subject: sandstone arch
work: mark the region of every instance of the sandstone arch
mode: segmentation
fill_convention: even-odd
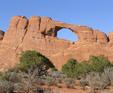
[[[66,63],[66,61],[70,58],[74,58],[80,61],[87,60],[90,55],[103,55],[107,57],[108,57],[108,59],[113,61],[113,32],[109,33],[108,37],[105,33],[98,30],[94,30],[91,28],[86,26],[82,26],[78,25],[65,23],[57,21],[54,20],[48,17],[46,17],[34,16],[28,19],[26,17],[22,16],[15,16],[17,17],[13,17],[11,21],[7,33],[6,31],[4,36],[1,32],[0,34],[2,35],[0,41],[0,71],[14,66],[17,64],[18,60],[18,55],[21,51],[30,50],[35,50],[40,52],[49,58],[55,65],[58,69],[61,69],[62,65]],[[65,40],[63,40],[56,38],[57,34],[57,32],[64,28],[67,29],[68,29],[76,34],[78,38],[78,40],[76,43],[72,43]]]
[[[64,28],[63,28],[58,31],[57,32],[57,36],[55,36],[59,39],[67,40],[68,41],[72,42],[76,42],[78,39],[77,35],[75,33],[68,29]]]
[[[57,36],[57,32],[61,30],[59,29],[64,29],[62,28],[68,29],[75,33],[77,36],[79,41],[94,42],[96,42],[96,36],[93,29],[86,26],[82,26],[78,25],[69,24],[57,21],[56,21],[49,19],[51,20],[50,23],[54,24],[50,26],[50,25],[47,27],[48,31],[47,29],[45,35],[47,35],[55,37]]]

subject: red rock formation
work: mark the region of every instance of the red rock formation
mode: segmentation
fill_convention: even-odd
[[[0,30],[0,45],[2,41],[4,36],[4,31]]]
[[[92,55],[103,55],[107,57],[108,57],[108,59],[113,61],[113,51],[112,53],[113,47],[113,32],[111,32],[108,36],[104,33],[98,30],[93,30],[93,29],[86,26],[84,26],[69,24],[53,20],[51,18],[47,17],[34,16],[29,19],[23,16],[14,16],[11,21],[7,32],[5,33],[4,37],[4,39],[2,34],[0,32],[0,35],[2,35],[2,37],[0,36],[1,43],[0,50],[0,70],[4,70],[4,69],[12,67],[16,64],[18,63],[18,54],[22,52],[20,51],[31,50],[35,50],[40,52],[48,57],[54,64],[58,69],[61,69],[61,66],[70,58],[74,58],[80,61],[85,60],[86,60]],[[57,37],[57,33],[59,30],[63,28],[64,28],[68,29],[73,32],[78,36],[78,41],[74,43],[71,42],[66,40],[58,39]]]

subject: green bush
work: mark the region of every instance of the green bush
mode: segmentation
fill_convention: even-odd
[[[87,63],[79,63],[75,65],[75,70],[74,72],[77,78],[78,77],[84,76],[91,71],[91,68],[89,64]]]
[[[87,63],[82,63],[84,62],[79,63],[75,60],[74,59],[70,59],[69,61],[68,59],[68,62],[62,66],[62,72],[68,76],[69,77],[77,77],[87,74],[89,71],[90,73],[91,68],[89,64]]]
[[[37,86],[36,85],[38,84],[37,79],[41,78],[43,76],[47,75],[48,69],[52,68],[50,69],[53,69],[48,71],[56,70],[54,66],[50,61],[50,60],[41,54],[35,51],[33,51],[27,50],[29,51],[25,51],[21,53],[20,58],[20,63],[12,69],[9,69],[9,70],[5,72],[1,72],[0,75],[0,93],[10,93],[11,90],[11,93],[15,91],[16,92],[24,92],[28,93],[28,91],[32,91],[37,90]],[[47,77],[48,85],[54,82],[52,80],[51,78],[52,77],[48,78]]]
[[[69,77],[75,77],[75,66],[77,63],[78,62],[74,59],[69,59],[66,64],[65,63],[62,67],[62,72],[68,76]]]
[[[98,72],[103,72],[105,68],[109,67],[113,67],[113,63],[112,65],[109,60],[103,56],[94,56],[90,57],[90,59],[86,62],[77,62],[77,61],[73,59],[69,59],[66,64],[65,63],[62,67],[62,72],[68,76],[69,77],[74,77],[81,78],[81,76],[84,76],[88,73],[93,71]]]
[[[99,72],[103,72],[105,68],[113,66],[108,59],[103,56],[92,56],[92,58],[91,56],[89,60],[90,64],[90,65],[93,71]]]
[[[20,58],[20,64],[18,64],[18,69],[24,71],[29,71],[27,70],[31,68],[35,68],[39,67],[43,69],[47,69],[46,70],[49,68],[56,68],[54,66],[50,61],[50,60],[43,55],[38,52],[29,50],[22,52]]]

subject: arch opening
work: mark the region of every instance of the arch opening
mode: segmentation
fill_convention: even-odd
[[[57,33],[57,38],[67,40],[72,42],[76,42],[78,39],[77,35],[75,33],[68,29],[64,28],[62,29],[60,29]]]

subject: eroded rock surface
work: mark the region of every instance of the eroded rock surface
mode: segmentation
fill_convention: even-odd
[[[103,55],[107,57],[108,57],[108,59],[113,61],[113,36],[113,32],[110,32],[108,36],[105,33],[98,30],[94,30],[91,28],[86,26],[82,26],[78,25],[65,23],[53,20],[51,18],[47,17],[34,16],[29,19],[23,16],[16,16],[11,19],[11,21],[8,30],[5,34],[1,31],[0,32],[0,38],[1,42],[0,47],[0,70],[8,69],[9,68],[14,66],[19,62],[18,55],[22,52],[20,51],[31,50],[35,50],[40,52],[49,58],[58,69],[61,69],[62,65],[70,58],[74,58],[80,61],[86,60],[92,55]],[[78,36],[78,41],[74,43],[73,43],[69,41],[57,38],[57,32],[61,30],[63,28],[64,28],[68,29],[73,32]]]

